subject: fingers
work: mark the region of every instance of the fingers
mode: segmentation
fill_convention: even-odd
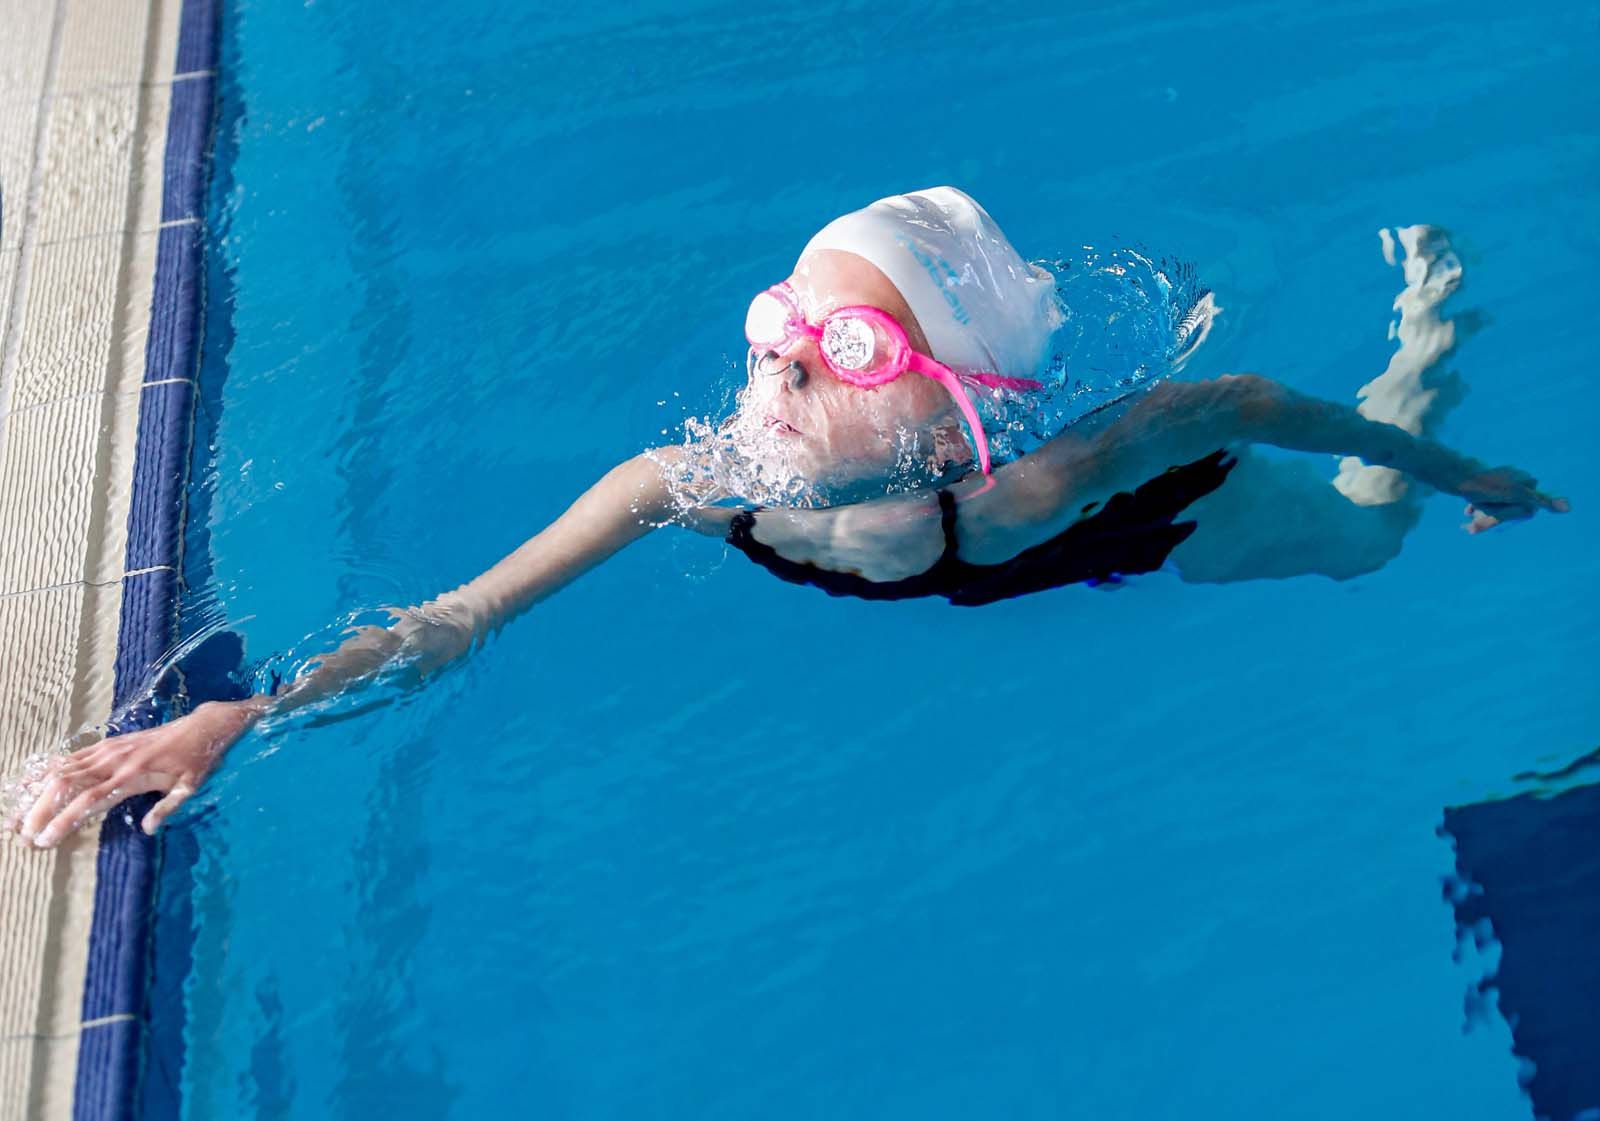
[[[153,835],[173,812],[177,810],[194,792],[195,788],[191,778],[186,776],[173,786],[170,792],[157,802],[142,819],[141,827],[146,834]]]
[[[24,810],[18,831],[25,842],[31,842],[37,834],[61,807],[73,787],[58,774],[54,774],[45,781],[30,805]]]
[[[84,790],[71,799],[41,828],[30,837],[34,845],[41,848],[53,847],[68,834],[80,826],[89,817],[103,812],[122,799],[125,793],[108,779]]]
[[[1470,504],[1465,507],[1465,514],[1470,520],[1462,526],[1471,534],[1481,533],[1506,521],[1531,518],[1537,510],[1563,514],[1571,511],[1570,501],[1562,497],[1549,495],[1530,489],[1531,503],[1483,501],[1476,505]]]
[[[32,837],[32,843],[39,848],[53,847],[73,831],[130,797],[152,791],[169,789],[177,785],[173,775],[155,772],[140,773],[120,773],[81,791],[57,812],[51,820]]]
[[[83,758],[67,760],[45,779],[19,810],[5,823],[5,827],[18,833],[22,841],[41,848],[53,847],[73,831],[129,796],[153,790],[166,790],[173,784],[171,775],[153,771],[142,772],[118,757],[123,753],[97,748],[83,752]]]
[[[77,789],[96,784],[111,777],[116,760],[121,753],[102,742],[55,761],[49,774],[37,788],[19,802],[3,824],[4,831],[17,831],[26,840],[32,840],[34,836],[62,805],[65,799]]]

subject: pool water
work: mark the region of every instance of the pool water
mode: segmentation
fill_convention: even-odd
[[[1559,767],[1597,744],[1594,419],[1600,406],[1592,360],[1600,127],[1594,5],[1383,4],[629,5],[236,0],[226,13],[221,138],[211,200],[205,403],[190,518],[186,626],[231,628],[260,674],[311,655],[354,613],[420,600],[465,581],[539,529],[606,468],[722,406],[743,376],[742,314],[824,220],[883,195],[948,181],[981,199],[1026,256],[1129,243],[1193,262],[1225,311],[1184,376],[1252,369],[1342,402],[1386,366],[1399,271],[1383,261],[1377,230],[1422,221],[1450,229],[1467,277],[1449,306],[1465,336],[1449,363],[1472,389],[1441,435],[1479,458],[1528,467],[1576,510],[1468,538],[1457,500],[1435,497],[1399,558],[1372,576],[1193,586],[1160,572],[1113,590],[1075,587],[966,612],[935,602],[861,603],[783,584],[711,540],[658,533],[524,617],[437,685],[352,719],[303,720],[245,740],[170,835],[158,933],[157,1039],[145,1081],[195,1118],[1202,1118],[1531,1117],[1530,1063],[1482,980],[1503,950],[1457,936],[1444,810],[1518,792],[1517,773]]]

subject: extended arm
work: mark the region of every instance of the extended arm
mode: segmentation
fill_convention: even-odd
[[[1355,456],[1370,464],[1395,468],[1437,490],[1465,498],[1486,516],[1476,527],[1528,516],[1539,510],[1565,511],[1566,501],[1536,491],[1534,478],[1512,467],[1491,467],[1433,440],[1415,436],[1400,427],[1367,419],[1353,408],[1301,394],[1266,378],[1245,373],[1203,382],[1165,382],[1145,394],[1120,417],[1097,433],[1068,430],[1032,455],[1006,466],[991,489],[971,481],[958,488],[964,526],[972,544],[968,559],[993,562],[1060,530],[1080,516],[1084,506],[1131,489],[1171,467],[1192,462],[1220,449],[1247,444],[1263,444],[1299,451]]]
[[[152,791],[167,793],[145,816],[142,828],[151,833],[206,779],[227,749],[259,721],[344,692],[392,666],[403,663],[424,678],[460,657],[534,603],[548,597],[677,514],[659,465],[671,450],[636,456],[608,472],[551,524],[472,581],[412,609],[392,609],[394,624],[359,628],[336,649],[308,664],[290,683],[276,692],[229,702],[208,702],[168,724],[111,738],[62,758],[28,802],[15,807],[4,825],[41,847],[51,847],[82,823],[130,795]]]
[[[314,661],[279,694],[239,703],[260,716],[283,713],[345,690],[350,684],[399,659],[411,660],[420,674],[428,675],[470,650],[535,603],[551,595],[675,516],[675,507],[660,474],[660,452],[639,455],[615,467],[584,493],[554,522],[470,582],[414,608],[394,611],[396,622],[388,627],[366,627],[336,650]]]

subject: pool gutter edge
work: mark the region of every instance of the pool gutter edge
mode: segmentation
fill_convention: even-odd
[[[161,183],[162,202],[145,359],[147,383],[159,382],[140,410],[127,531],[124,590],[115,664],[115,707],[121,732],[151,725],[161,718],[150,698],[150,671],[168,657],[177,639],[182,546],[201,352],[205,184],[215,116],[219,0],[181,0]],[[85,1034],[79,1050],[73,1116],[76,1121],[109,1121],[137,1116],[146,1031],[150,1030],[148,994],[152,967],[153,910],[161,844],[138,829],[138,819],[157,796],[148,795],[107,818],[100,832],[94,913],[82,1000],[83,1023],[105,1023],[105,1030]]]
[[[195,390],[203,186],[214,104],[216,0],[16,0],[0,52],[0,591],[0,772],[129,706],[174,636],[183,506]],[[132,1117],[139,1066],[154,845],[134,829],[126,806],[51,852],[0,845],[0,1119]],[[151,716],[137,706],[117,725],[124,730]]]

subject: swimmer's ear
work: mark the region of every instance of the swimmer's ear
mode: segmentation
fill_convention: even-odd
[[[948,419],[935,425],[931,430],[934,457],[938,464],[963,464],[972,462],[975,458],[975,453],[968,440],[963,425],[952,419]]]

